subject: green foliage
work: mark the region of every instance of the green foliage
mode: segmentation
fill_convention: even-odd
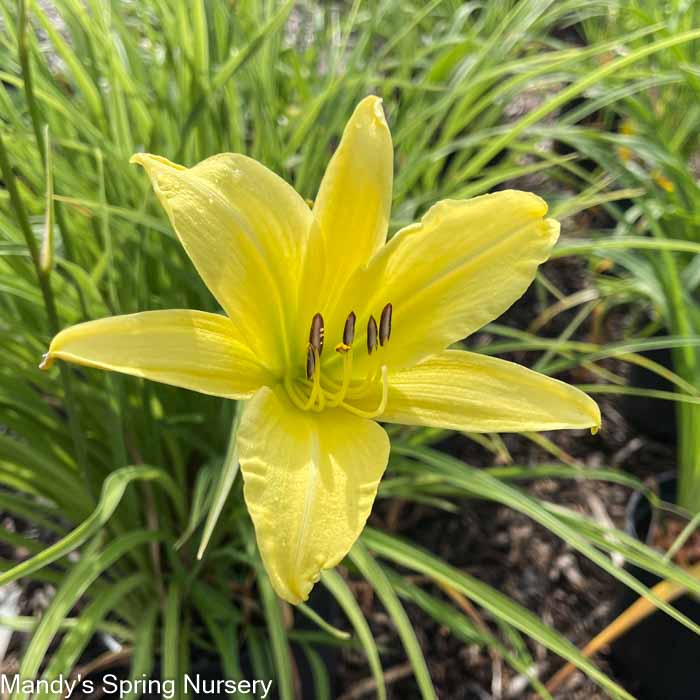
[[[596,364],[610,355],[649,367],[672,381],[680,419],[681,504],[700,511],[700,422],[697,288],[700,283],[699,192],[689,161],[697,156],[700,89],[698,7],[679,3],[516,0],[485,2],[379,0],[375,3],[144,0],[139,2],[57,0],[55,14],[43,3],[0,0],[4,31],[0,36],[0,356],[0,508],[43,529],[51,543],[46,549],[15,533],[0,533],[0,540],[26,545],[34,557],[20,564],[3,562],[0,583],[19,578],[54,581],[57,591],[41,621],[2,621],[30,632],[20,668],[23,676],[69,674],[97,629],[131,650],[131,678],[159,667],[164,675],[182,673],[204,654],[215,657],[228,678],[242,678],[249,664],[259,678],[273,677],[281,698],[294,697],[293,644],[307,656],[319,698],[328,695],[328,681],[315,644],[351,644],[364,652],[380,698],[386,697],[380,647],[344,578],[336,571],[325,572],[322,585],[340,605],[350,641],[323,623],[311,634],[275,598],[260,565],[229,439],[236,408],[231,402],[87,369],[38,372],[38,363],[56,329],[90,318],[160,308],[216,308],[177,242],[144,177],[127,160],[142,149],[190,164],[220,151],[244,151],[282,175],[312,199],[326,162],[356,101],[372,91],[382,96],[395,139],[396,169],[393,230],[413,220],[440,198],[473,196],[525,176],[537,178],[537,187],[569,229],[576,213],[593,206],[612,216],[613,228],[563,240],[556,254],[614,261],[613,273],[599,276],[596,295],[567,301],[543,274],[537,285],[542,299],[555,299],[545,314],[581,305],[581,314],[555,339],[492,324],[490,352],[541,351],[538,370],[553,373],[581,365],[605,380],[589,390],[627,392]],[[574,663],[616,697],[630,697],[557,633],[501,594],[408,542],[369,529],[347,564],[371,583],[397,630],[423,698],[434,697],[431,674],[401,601],[419,607],[460,638],[495,650],[545,698],[520,632]],[[392,464],[380,493],[451,510],[464,498],[486,498],[519,509],[645,596],[649,590],[610,563],[609,552],[620,552],[640,566],[698,590],[698,583],[646,546],[577,514],[538,501],[512,482],[539,477],[604,479],[642,488],[633,478],[611,468],[587,471],[560,464],[475,470],[428,449],[433,434],[426,430],[395,434]],[[625,341],[609,347],[570,340],[595,306],[607,311],[622,303],[640,309],[655,322],[631,328]],[[499,624],[495,631],[479,630],[438,590],[413,583],[404,568],[467,596]],[[640,353],[655,346],[673,348],[674,371],[647,362]],[[504,449],[497,436],[473,436],[494,453]],[[573,151],[562,156],[546,146],[553,138]],[[664,608],[683,624],[696,626],[669,605]],[[620,133],[620,118],[634,125],[633,134]],[[634,157],[621,159],[618,148],[629,148]]]
[[[590,18],[584,23],[586,39],[594,43],[616,34],[623,34],[644,24],[660,23],[660,32],[631,41],[629,55],[647,53],[631,75],[624,71],[610,88],[617,98],[603,105],[598,118],[609,128],[601,129],[598,121],[590,123],[591,108],[585,105],[556,128],[554,136],[587,156],[597,167],[586,172],[579,170],[574,174],[609,196],[630,187],[637,190],[628,207],[605,206],[614,223],[587,253],[598,263],[602,256],[615,266],[598,280],[605,299],[606,312],[620,305],[638,307],[641,321],[627,330],[636,341],[661,331],[688,338],[691,342],[671,346],[674,371],[693,388],[700,383],[700,359],[695,341],[700,327],[700,315],[698,303],[700,223],[697,214],[700,197],[697,174],[700,139],[700,76],[697,71],[700,48],[698,41],[676,41],[697,29],[700,10],[695,3],[673,2],[664,5],[638,0],[623,4],[624,10]],[[677,403],[678,433],[679,504],[694,514],[700,511],[700,408],[695,401]],[[668,51],[658,51],[659,41],[675,43]]]

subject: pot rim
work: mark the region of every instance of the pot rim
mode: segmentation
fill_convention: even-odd
[[[651,505],[646,497],[645,493],[640,490],[635,490],[630,497],[625,510],[625,531],[640,541],[646,541],[647,537],[642,538],[637,528],[637,516],[640,508],[646,503],[651,510]],[[653,477],[650,481],[650,487],[654,487],[658,490],[662,485],[677,480],[677,471],[673,469],[661,473]]]

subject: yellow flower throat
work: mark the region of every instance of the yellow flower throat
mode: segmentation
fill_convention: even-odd
[[[342,341],[335,346],[335,352],[342,356],[342,378],[340,383],[322,371],[321,357],[324,347],[325,328],[322,314],[316,313],[312,318],[306,354],[305,379],[285,377],[285,387],[291,400],[300,410],[320,412],[326,408],[341,407],[358,416],[370,419],[378,417],[386,408],[388,396],[387,367],[381,360],[381,349],[390,341],[392,322],[392,303],[387,303],[382,310],[378,324],[371,314],[367,323],[366,341],[367,353],[370,359],[365,377],[357,380],[353,376],[353,361],[356,315],[351,311],[344,324]],[[352,404],[368,395],[378,382],[381,388],[381,397],[377,407],[370,411],[363,410]]]

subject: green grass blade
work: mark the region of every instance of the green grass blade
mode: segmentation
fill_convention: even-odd
[[[182,622],[181,616],[182,594],[180,585],[176,582],[172,582],[168,589],[164,607],[161,651],[162,649],[161,673],[163,680],[174,680],[177,689],[176,693],[177,697],[181,697],[182,681],[180,674],[180,629]]]
[[[145,677],[149,677],[153,669],[154,658],[153,652],[156,635],[156,629],[159,613],[158,604],[154,602],[148,606],[139,622],[133,645],[129,677],[132,682]],[[124,700],[136,700],[141,694],[134,689],[124,696]]]
[[[325,663],[317,651],[305,643],[302,648],[309,664],[314,684],[313,696],[315,700],[332,700],[329,672]]]
[[[72,628],[62,641],[58,650],[53,656],[43,675],[44,679],[51,681],[57,678],[70,676],[74,666],[79,660],[82,653],[100,624],[111,611],[116,608],[121,599],[132,591],[148,583],[149,577],[144,573],[135,573],[116,582],[81,612],[77,625]],[[58,700],[64,696],[61,692],[38,695],[37,700]]]
[[[124,467],[110,475],[104,483],[100,500],[93,514],[69,534],[34,557],[17,565],[8,571],[0,573],[0,586],[32,573],[66,555],[75,549],[100,530],[110,519],[120,502],[126,488],[132,481],[157,481],[167,489],[176,501],[181,500],[173,481],[163,470],[151,467]]]
[[[36,678],[51,642],[75,604],[98,577],[124,555],[135,548],[147,543],[157,541],[163,534],[152,531],[134,531],[107,545],[103,551],[98,551],[99,541],[95,540],[83,553],[83,557],[69,572],[42,618],[25,652],[18,672],[22,678]],[[27,700],[27,694],[20,690],[12,696],[12,700]]]
[[[372,676],[376,685],[376,692],[379,700],[386,700],[386,690],[381,662],[376,643],[366,619],[355,598],[342,576],[334,568],[322,572],[321,581],[333,596],[343,610],[352,625],[366,655]]]
[[[426,661],[408,617],[382,567],[378,564],[361,543],[357,541],[349,555],[350,559],[364,577],[373,587],[393,622],[401,640],[413,670],[423,700],[436,700],[437,696],[431,680]]]
[[[292,677],[292,663],[287,634],[284,627],[280,607],[281,602],[275,594],[264,570],[260,566],[258,578],[258,585],[263,611],[265,618],[275,671],[276,685],[281,700],[294,700],[295,695]]]
[[[236,436],[243,409],[240,401],[236,407],[236,411],[230,433],[227,450],[212,495],[213,500],[210,504],[202,536],[197,554],[198,559],[202,558],[221,514],[239,470],[238,456],[236,442]]]
[[[454,568],[416,546],[394,537],[367,528],[362,537],[363,542],[374,552],[380,556],[412,570],[428,576],[435,581],[455,589],[486,610],[494,617],[504,621],[526,634],[566,660],[574,664],[616,697],[634,700],[633,696],[611,680],[604,674],[570,642],[544,624],[533,614],[493,588]]]

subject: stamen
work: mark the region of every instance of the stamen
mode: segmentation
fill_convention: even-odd
[[[380,402],[376,409],[373,411],[366,411],[357,408],[343,401],[340,405],[350,412],[360,417],[369,419],[373,419],[383,414],[386,409],[388,398],[388,380],[387,376],[388,372],[386,364],[381,367],[381,378],[382,394]]]
[[[351,346],[353,342],[355,333],[355,326],[356,316],[354,312],[351,312],[347,318],[344,326],[343,335],[343,344],[346,346]]]
[[[318,364],[318,368],[316,373],[317,377],[314,383],[318,385],[317,400],[317,405],[313,406],[314,410],[320,412],[324,410],[326,403],[326,393],[321,384],[321,373],[320,360],[317,353],[316,359]]]
[[[373,385],[377,380],[381,365],[382,354],[378,352],[371,354],[366,363],[366,371],[364,380],[360,384],[349,389],[346,396],[356,399],[361,398],[368,394],[371,390]],[[373,349],[377,349],[376,335]],[[368,349],[370,336],[368,323]]]
[[[353,356],[352,347],[342,343],[336,346],[336,351],[343,354],[343,376],[340,388],[333,394],[329,397],[328,404],[329,407],[336,407],[342,403],[348,391],[349,386],[352,379],[352,370]]]
[[[302,390],[296,383],[292,381],[290,377],[285,377],[284,384],[287,391],[288,395],[296,407],[303,411],[306,410],[307,399]]]
[[[382,347],[389,341],[391,334],[392,313],[393,307],[391,303],[387,303],[384,307],[381,313],[379,327],[379,342]]]
[[[307,377],[310,381],[314,375],[315,365],[316,367],[314,352],[314,350],[310,343],[307,348],[306,373]]]
[[[371,355],[373,351],[377,349],[377,340],[378,332],[376,320],[371,315],[368,322],[367,331],[367,346],[368,354]]]
[[[307,402],[304,406],[304,410],[309,410],[315,407],[316,401],[318,398],[320,409],[325,402],[323,399],[323,392],[320,383],[320,363],[318,351],[316,348],[310,346],[310,350],[312,351],[314,360],[313,385]]]
[[[321,313],[316,313],[313,317],[310,330],[306,356],[306,382],[288,376],[284,378],[285,387],[293,403],[302,410],[320,412],[326,408],[341,406],[358,416],[373,418],[384,412],[388,399],[387,366],[381,366],[381,399],[378,406],[374,411],[368,412],[346,403],[345,398],[355,401],[376,389],[377,372],[380,364],[380,354],[376,353],[369,359],[367,376],[364,382],[357,384],[353,377],[353,343],[355,335],[356,314],[351,311],[346,320],[343,331],[343,340],[335,346],[335,350],[343,356],[343,368],[342,379],[339,383],[332,375],[323,377],[320,358],[324,343],[324,322]],[[391,321],[392,305],[387,303],[382,311],[379,328],[374,317],[370,316],[367,328],[367,348],[370,355],[382,345],[388,342],[391,331]]]
[[[323,349],[324,339],[324,323],[322,315],[320,313],[316,313],[312,320],[309,337],[309,345],[317,351],[319,356],[321,355]]]

